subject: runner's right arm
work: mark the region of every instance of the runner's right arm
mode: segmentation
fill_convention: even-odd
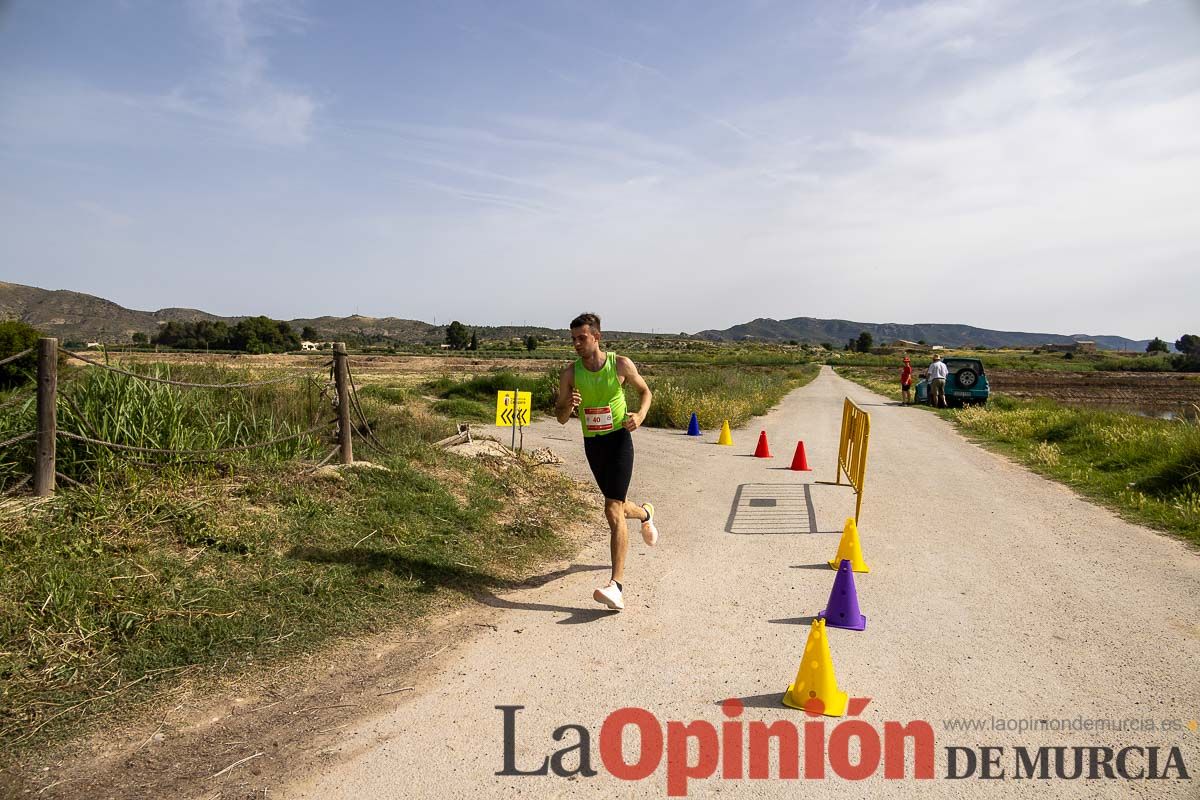
[[[570,365],[560,372],[560,385],[557,393],[555,413],[560,424],[566,424],[570,418],[571,414],[581,401],[581,397],[573,384],[574,366]]]

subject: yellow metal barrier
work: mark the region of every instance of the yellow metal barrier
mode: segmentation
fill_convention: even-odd
[[[857,524],[861,509],[870,426],[870,415],[847,398],[844,402],[841,431],[839,445],[836,483],[840,485],[840,479],[844,471],[850,485],[857,492],[855,520]]]

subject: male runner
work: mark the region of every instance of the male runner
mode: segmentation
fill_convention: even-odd
[[[622,581],[628,546],[626,519],[639,519],[644,541],[652,546],[657,542],[658,532],[652,520],[653,504],[636,505],[626,500],[634,462],[634,451],[631,433],[641,425],[651,404],[652,393],[630,358],[600,350],[600,318],[593,313],[583,313],[571,322],[572,341],[579,358],[561,371],[555,417],[564,425],[577,408],[583,431],[585,452],[590,468],[605,499],[605,515],[610,526],[611,580],[592,594],[595,600],[613,610],[623,610]],[[641,398],[639,411],[628,412],[622,385],[628,381],[639,391]]]

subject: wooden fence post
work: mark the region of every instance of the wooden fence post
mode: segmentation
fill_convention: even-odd
[[[338,419],[340,454],[341,464],[353,464],[353,450],[351,428],[351,403],[346,346],[344,342],[336,342],[334,346],[335,374],[335,380],[338,402]]]
[[[34,480],[34,494],[41,497],[54,495],[56,483],[56,422],[57,350],[58,342],[57,338],[40,338],[38,349],[37,402],[37,429]]]

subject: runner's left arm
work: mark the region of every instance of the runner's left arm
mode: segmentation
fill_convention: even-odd
[[[642,425],[652,402],[652,392],[642,376],[641,376],[632,360],[623,356],[618,356],[616,366],[619,377],[624,378],[624,382],[633,385],[638,391],[641,397],[639,410],[635,412],[628,412],[623,426],[632,432]]]

